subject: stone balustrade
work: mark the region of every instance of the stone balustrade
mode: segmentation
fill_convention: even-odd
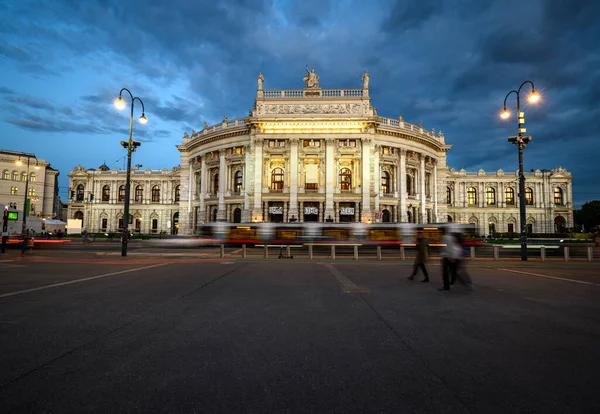
[[[307,89],[303,90],[268,90],[260,91],[263,98],[302,98],[306,97],[315,98],[329,98],[333,97],[338,98],[353,98],[365,96],[362,89],[318,89]]]

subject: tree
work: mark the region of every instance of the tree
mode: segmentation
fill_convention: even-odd
[[[584,226],[585,231],[589,231],[595,227],[597,228],[600,224],[600,200],[593,200],[595,201],[590,201],[582,205],[581,209],[575,210],[574,215],[575,220],[577,224]]]

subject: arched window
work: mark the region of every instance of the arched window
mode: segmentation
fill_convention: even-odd
[[[79,184],[76,188],[76,201],[82,201],[84,200],[84,196],[85,188],[83,184]]]
[[[489,188],[486,189],[486,204],[489,205],[495,205],[496,203],[496,193],[494,188],[489,187]]]
[[[103,202],[107,202],[110,201],[110,186],[108,185],[104,185],[102,188],[102,192],[101,199]]]
[[[451,203],[452,205],[452,192],[450,187],[447,187],[446,190],[446,203],[450,205]]]
[[[431,175],[430,173],[426,173],[425,176],[425,187],[426,197],[429,198],[431,197]]]
[[[178,184],[175,188],[174,200],[175,202],[179,202],[180,200],[180,187]]]
[[[339,174],[340,185],[340,189],[343,191],[348,191],[352,189],[352,175],[351,171],[347,168],[342,168]]]
[[[17,171],[13,171],[12,176],[13,181],[19,181],[19,173]]]
[[[241,171],[237,171],[235,174],[234,181],[234,191],[236,194],[240,194],[242,189],[243,178],[242,173]]]
[[[388,172],[384,171],[382,172],[381,181],[381,191],[385,194],[389,194],[390,192],[390,175]]]
[[[141,185],[136,186],[134,197],[135,201],[140,203],[143,202],[143,186]]]
[[[412,195],[414,194],[413,189],[413,182],[412,178],[408,173],[406,176],[406,192],[408,195]]]
[[[27,178],[28,176],[26,172],[23,172],[21,175],[21,181],[25,181],[23,182],[27,181]]]
[[[154,202],[160,202],[160,189],[158,185],[156,185],[152,187],[151,194],[151,201]]]
[[[561,188],[557,187],[554,190],[554,204],[557,205],[563,205],[563,192]]]
[[[514,193],[514,189],[510,187],[507,187],[505,190],[505,201],[506,205],[514,205],[515,203]]]
[[[284,173],[283,169],[280,168],[276,168],[272,170],[271,177],[271,189],[274,190],[283,190],[284,184]]]
[[[534,201],[533,196],[533,190],[529,187],[527,187],[525,191],[525,195],[526,205],[533,205]]]
[[[125,185],[121,185],[119,188],[118,193],[118,201],[121,202],[125,200]]]
[[[18,187],[14,186],[12,188],[11,186],[10,194],[13,195],[18,195]]]
[[[214,194],[218,194],[219,188],[219,175],[218,173],[214,175],[213,180],[213,189],[212,193]]]
[[[3,173],[3,179],[5,180],[9,180],[10,178],[10,172],[8,170],[4,170]]]
[[[36,173],[31,173],[30,176],[30,180],[31,182],[35,182],[37,181],[37,177]]]
[[[36,193],[36,192],[35,188],[29,188],[28,192],[30,197],[34,197]]]
[[[477,204],[477,192],[475,188],[473,187],[469,187],[467,191],[467,204],[471,206],[473,206]]]

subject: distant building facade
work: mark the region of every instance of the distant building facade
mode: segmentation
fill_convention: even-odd
[[[364,72],[362,89],[320,89],[318,74],[307,71],[304,90],[263,90],[264,77],[259,74],[257,93],[253,109],[246,118],[230,120],[225,116],[221,123],[211,126],[206,123],[201,131],[184,134],[182,144],[177,146],[181,154],[181,164],[174,171],[134,171],[131,197],[132,223],[143,232],[175,231],[172,225],[177,221],[178,234],[193,234],[202,222],[309,222],[399,222],[430,223],[451,221],[477,224],[482,236],[494,232],[518,232],[519,212],[516,173],[456,171],[446,165],[447,152],[452,147],[446,143],[443,133],[425,129],[421,124],[409,124],[401,116],[395,119],[378,116],[369,98],[369,74]],[[84,215],[87,203],[89,221],[84,221],[84,226],[94,231],[100,228],[118,229],[124,194],[119,196],[125,182],[125,172],[121,170],[103,171],[94,177],[94,171],[78,167],[70,175],[72,188],[81,200],[70,201],[68,218]],[[527,173],[527,216],[531,232],[550,232],[573,226],[571,175],[563,168],[550,171]],[[141,186],[144,200],[136,207],[135,186]],[[84,197],[88,188],[92,188],[97,197],[92,203]],[[155,187],[161,189],[160,197],[153,198],[147,194]],[[100,201],[98,195],[106,187],[109,201]],[[92,185],[90,179],[99,177],[106,182]]]
[[[0,203],[12,209],[20,212],[19,218],[22,217],[25,201],[25,187],[28,186],[27,195],[30,205],[29,216],[45,219],[52,219],[56,217],[56,205],[58,198],[58,180],[59,172],[51,167],[49,162],[43,159],[30,158],[28,175],[27,170],[27,158],[18,156],[19,152],[4,150],[0,150]],[[16,162],[21,160],[21,166]]]
[[[119,232],[123,227],[124,222],[123,211],[125,196],[126,170],[111,169],[104,164],[97,169],[87,169],[78,165],[69,173],[70,185],[70,195],[67,218],[82,220],[82,228],[89,232]],[[180,181],[179,167],[169,170],[132,170],[131,179],[129,229],[135,232],[147,234],[155,234],[166,233],[177,234],[179,217]]]

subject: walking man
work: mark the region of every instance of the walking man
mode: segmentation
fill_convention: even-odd
[[[453,258],[452,250],[455,242],[454,237],[450,234],[448,229],[444,227],[444,234],[440,241],[441,246],[440,254],[442,258],[442,266],[443,288],[438,290],[445,292],[450,292],[450,274],[454,274],[456,269],[456,263]]]
[[[413,280],[417,273],[419,268],[421,269],[423,273],[425,278],[422,282],[425,283],[429,283],[429,275],[427,270],[426,265],[428,258],[428,246],[425,238],[422,233],[418,233],[416,246],[417,252],[415,259],[411,276],[407,279]]]

